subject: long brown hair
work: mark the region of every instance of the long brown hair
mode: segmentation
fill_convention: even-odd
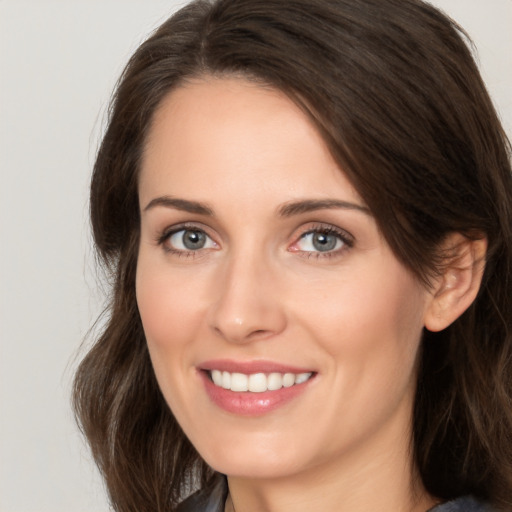
[[[489,243],[485,273],[479,295],[468,311],[442,333],[424,332],[414,414],[414,458],[427,491],[443,500],[470,493],[504,508],[512,507],[512,189],[509,145],[460,27],[430,5],[414,0],[197,0],[180,10],[161,26],[136,51],[121,76],[111,106],[109,124],[98,153],[91,184],[90,208],[94,239],[99,256],[113,280],[106,327],[77,370],[73,407],[107,485],[113,507],[118,511],[171,511],[193,483],[206,487],[215,473],[202,461],[181,430],[159,391],[147,350],[135,296],[135,277],[139,236],[138,171],[145,140],[155,110],[170,91],[189,77],[201,75],[237,75],[281,89],[306,111],[326,141],[334,157],[372,211],[383,234],[399,260],[427,284],[440,262],[438,247],[448,232],[460,232],[469,237],[485,234]]]

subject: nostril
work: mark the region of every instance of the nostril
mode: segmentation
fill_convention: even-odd
[[[274,333],[270,330],[260,329],[259,330],[255,330],[251,332],[246,336],[246,340],[251,341],[263,340],[267,338],[271,338]]]
[[[255,337],[260,337],[266,335],[268,335],[270,332],[266,330],[256,330],[251,333],[250,332],[250,336]]]

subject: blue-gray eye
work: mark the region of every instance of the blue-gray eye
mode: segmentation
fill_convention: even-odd
[[[340,249],[343,246],[344,242],[338,234],[330,232],[315,231],[304,234],[299,241],[297,245],[300,250],[306,252],[328,252]]]
[[[168,243],[174,250],[183,251],[196,251],[202,249],[215,247],[215,243],[203,231],[194,229],[182,229],[172,234],[168,239]]]

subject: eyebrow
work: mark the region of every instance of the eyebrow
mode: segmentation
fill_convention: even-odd
[[[162,196],[153,199],[147,204],[143,211],[147,211],[158,206],[176,209],[190,213],[209,216],[213,216],[213,210],[206,204],[194,201],[168,196]]]
[[[368,215],[372,215],[368,207],[346,201],[333,199],[309,199],[307,200],[300,200],[287,203],[278,209],[278,214],[283,217],[287,217],[324,209],[344,209],[360,211]]]
[[[360,211],[368,215],[372,215],[368,207],[346,201],[333,199],[305,199],[286,203],[278,209],[278,214],[282,217],[289,217],[318,210],[327,209],[346,209]],[[171,208],[195,214],[210,216],[214,215],[213,210],[206,204],[200,202],[167,196],[162,196],[153,199],[147,204],[143,211],[147,211],[158,206],[162,207]]]

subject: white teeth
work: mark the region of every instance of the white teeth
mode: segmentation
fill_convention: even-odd
[[[269,374],[257,373],[248,375],[240,373],[232,373],[225,371],[213,370],[209,373],[214,384],[225,389],[238,392],[246,392],[246,391],[258,393],[278,390],[283,387],[287,388],[297,384],[301,384],[307,381],[313,374],[310,372],[298,374],[288,373],[283,374],[274,372]]]
[[[230,389],[231,387],[231,374],[228,372],[224,371],[223,373],[222,371],[222,382],[221,386],[225,389]]]
[[[263,373],[253,374],[249,375],[248,382],[248,390],[252,392],[263,392],[267,390],[267,376]]]
[[[222,372],[218,370],[214,370],[211,372],[211,376],[214,383],[218,386],[222,387],[223,378],[222,377]]]
[[[295,375],[291,373],[285,373],[283,377],[283,387],[288,388],[286,387],[291,387],[295,382]]]
[[[243,392],[248,391],[248,383],[249,379],[247,375],[239,373],[232,373],[231,376],[231,391]]]
[[[271,373],[267,378],[267,389],[270,390],[276,390],[281,389],[282,386],[283,388],[283,379],[282,374],[278,373]]]
[[[304,373],[296,375],[295,376],[295,384],[300,384],[307,381],[310,378],[311,374],[312,373]]]

